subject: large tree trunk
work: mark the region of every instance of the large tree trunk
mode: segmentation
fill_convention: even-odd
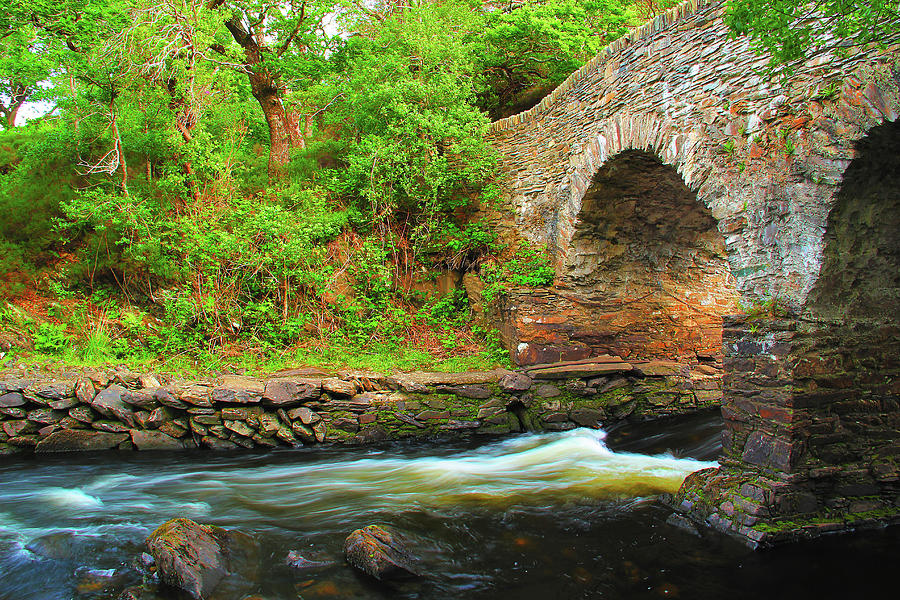
[[[292,134],[291,119],[285,107],[278,89],[271,85],[260,84],[254,86],[254,79],[259,79],[253,73],[250,77],[252,93],[259,103],[265,117],[270,136],[270,147],[268,169],[270,177],[277,178],[284,175],[285,168],[290,160],[290,149],[295,146]]]
[[[289,162],[291,148],[303,147],[304,143],[299,124],[299,119],[286,109],[283,100],[285,89],[280,76],[262,65],[264,61],[264,53],[269,52],[254,33],[247,31],[239,21],[232,19],[225,24],[235,40],[243,49],[252,94],[259,103],[265,117],[270,135],[270,150],[268,168],[270,178],[278,178],[284,175]]]

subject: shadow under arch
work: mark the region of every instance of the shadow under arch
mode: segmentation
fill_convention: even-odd
[[[847,168],[833,208],[829,214],[826,231],[822,265],[817,281],[808,297],[804,312],[806,318],[838,325],[864,322],[875,323],[900,323],[900,121],[875,126],[857,145],[857,156]]]

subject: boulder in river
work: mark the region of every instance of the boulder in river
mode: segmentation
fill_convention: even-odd
[[[371,525],[364,528],[355,530],[346,538],[344,545],[344,552],[347,562],[354,567],[379,580],[407,578],[418,576],[413,566],[414,560],[408,548],[407,542],[397,533],[389,529],[376,525]]]
[[[167,585],[181,589],[198,599],[208,598],[212,591],[224,577],[235,568],[253,567],[256,543],[245,534],[210,525],[202,525],[189,519],[177,518],[168,521],[156,529],[147,540],[147,545],[157,567],[157,573],[161,582]]]

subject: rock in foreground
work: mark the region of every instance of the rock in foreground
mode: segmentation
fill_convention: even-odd
[[[168,521],[156,529],[147,540],[149,551],[156,563],[158,576],[164,584],[184,590],[195,598],[202,599],[207,598],[215,587],[230,571],[229,559],[234,552],[233,546],[237,543],[238,554],[244,555],[254,543],[244,534],[209,525],[202,525],[186,518],[176,518]]]
[[[347,538],[344,545],[344,551],[346,559],[352,566],[379,580],[407,578],[417,576],[412,564],[414,561],[405,543],[399,535],[388,529],[375,525],[371,525],[364,528],[353,531]]]

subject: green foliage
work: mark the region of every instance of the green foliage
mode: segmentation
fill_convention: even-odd
[[[728,156],[732,156],[735,150],[735,144],[734,140],[730,139],[723,144],[723,150]]]
[[[627,31],[627,25],[633,25],[635,20],[623,0],[528,0],[511,6],[488,11],[477,50],[483,76],[483,86],[479,94],[479,105],[495,118],[509,115],[530,107],[594,55],[604,46]]]
[[[544,287],[552,284],[555,276],[555,271],[546,251],[535,248],[523,241],[514,253],[507,261],[482,264],[480,275],[482,280],[486,285],[482,293],[483,301],[487,304],[494,302],[502,291],[511,287]]]
[[[321,174],[320,180],[334,193],[345,198],[376,225],[389,227],[404,215],[411,215],[415,225],[426,224],[425,232],[444,215],[467,204],[471,196],[480,193],[494,173],[497,161],[483,137],[489,121],[474,105],[477,70],[470,34],[480,20],[463,4],[446,3],[422,4],[384,21],[371,35],[351,38],[341,56],[344,68],[328,93],[337,97],[329,120],[347,131],[348,141],[340,154],[340,166]]]
[[[196,368],[214,368],[229,356],[257,362],[312,347],[348,364],[350,355],[396,354],[411,365],[450,368],[495,364],[505,353],[494,334],[471,326],[472,315],[463,291],[423,302],[405,291],[412,281],[440,270],[468,271],[479,267],[495,294],[505,286],[548,286],[554,273],[544,253],[522,246],[503,264],[487,259],[504,251],[486,222],[473,220],[477,207],[498,204],[497,158],[483,138],[491,117],[532,103],[638,20],[638,5],[618,0],[530,0],[501,6],[466,0],[403,4],[227,0],[200,2],[128,0],[10,0],[0,18],[5,35],[0,41],[0,96],[8,113],[19,85],[28,98],[54,101],[54,115],[0,134],[0,295],[38,297],[52,303],[49,318],[61,325],[18,322],[10,326],[44,352],[72,361],[144,360],[149,354],[180,359]],[[270,172],[268,158],[278,150],[283,167]]]
[[[771,53],[770,68],[799,60],[831,43],[829,37],[834,36],[852,44],[862,44],[882,41],[897,31],[899,26],[898,11],[900,4],[897,0],[822,0],[814,3],[804,0],[730,0],[726,20],[735,35],[748,35],[759,53]]]
[[[36,351],[52,354],[59,354],[68,347],[71,338],[66,332],[67,328],[65,324],[57,324],[46,322],[39,325],[34,337],[34,346]]]

